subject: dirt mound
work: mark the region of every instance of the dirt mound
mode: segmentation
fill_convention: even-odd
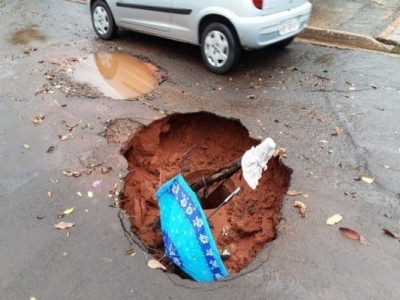
[[[260,141],[250,138],[247,130],[239,121],[220,117],[207,113],[194,113],[192,114],[176,114],[155,122],[139,130],[125,146],[123,153],[129,164],[129,173],[125,180],[124,193],[122,199],[122,208],[129,213],[133,233],[138,236],[144,245],[153,252],[156,258],[162,257],[164,252],[162,236],[159,226],[159,208],[155,194],[159,187],[180,172],[189,184],[202,179],[204,175],[228,165],[240,157],[252,146],[257,145]],[[282,198],[289,186],[291,170],[281,163],[278,157],[273,157],[268,163],[268,170],[264,172],[256,190],[250,189],[242,177],[240,170],[222,184],[204,201],[202,191],[197,192],[206,216],[210,215],[218,205],[236,187],[241,187],[241,192],[211,218],[211,229],[219,251],[227,250],[231,255],[224,263],[229,273],[237,273],[249,264],[266,243],[275,238]]]

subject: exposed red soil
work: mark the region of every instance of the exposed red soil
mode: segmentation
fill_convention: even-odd
[[[195,113],[191,114],[172,115],[139,130],[124,147],[123,152],[129,164],[129,173],[125,180],[122,208],[129,213],[133,233],[138,236],[143,244],[154,251],[154,255],[157,259],[163,255],[163,242],[161,232],[157,225],[159,215],[158,202],[154,194],[161,185],[179,173],[190,183],[203,177],[202,175],[228,165],[241,156],[253,145],[257,145],[260,141],[250,138],[247,130],[239,121],[220,117],[207,113]],[[251,262],[264,245],[275,238],[282,198],[289,186],[291,170],[279,161],[279,157],[272,157],[268,163],[268,170],[264,172],[256,190],[252,190],[241,176],[241,171],[236,172],[203,206],[206,216],[213,212],[215,207],[236,187],[241,187],[241,192],[211,218],[212,232],[219,250],[227,249],[231,255],[224,263],[229,273],[237,273]]]

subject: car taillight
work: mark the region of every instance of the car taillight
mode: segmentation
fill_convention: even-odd
[[[262,9],[263,0],[252,0],[255,7],[259,9]]]

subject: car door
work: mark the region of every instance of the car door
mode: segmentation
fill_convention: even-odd
[[[125,26],[136,30],[155,33],[158,32],[166,32],[170,30],[171,14],[171,0],[116,0],[117,13],[120,21]]]

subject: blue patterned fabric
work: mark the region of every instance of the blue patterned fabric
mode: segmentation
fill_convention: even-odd
[[[228,274],[220,257],[214,240],[207,221],[196,195],[180,174],[165,183],[157,192],[156,195],[159,201],[161,225],[164,242],[166,256],[185,272],[195,280],[199,282],[207,282],[214,281],[227,276]]]

